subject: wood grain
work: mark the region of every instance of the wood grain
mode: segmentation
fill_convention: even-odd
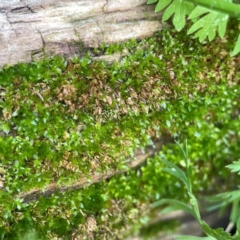
[[[160,22],[161,14],[154,12],[154,6],[146,4],[147,0],[119,0],[117,1],[109,0],[14,0],[10,1],[6,0],[1,0],[0,5],[0,67],[6,64],[15,64],[19,62],[28,62],[33,60],[37,60],[45,56],[56,55],[61,55],[65,57],[76,55],[81,56],[86,53],[86,49],[98,47],[100,43],[112,43],[121,42],[135,38],[143,38],[153,35],[156,31],[161,30],[165,25]]]

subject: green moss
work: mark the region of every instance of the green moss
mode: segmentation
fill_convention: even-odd
[[[238,157],[239,135],[239,74],[236,67],[238,59],[225,56],[222,42],[217,41],[207,46],[200,45],[197,41],[187,38],[185,33],[178,33],[166,30],[149,39],[107,46],[103,44],[94,54],[112,54],[126,49],[130,53],[123,57],[119,63],[107,64],[101,61],[93,61],[89,53],[83,58],[64,59],[60,57],[55,57],[28,64],[21,63],[15,66],[7,66],[0,70],[0,107],[2,112],[0,120],[0,160],[4,175],[4,187],[0,192],[3,197],[0,203],[1,219],[0,224],[2,237],[10,240],[12,236],[21,234],[26,225],[32,226],[43,239],[58,236],[67,239],[74,234],[88,238],[92,235],[97,239],[123,237],[132,232],[138,233],[141,226],[146,224],[150,211],[149,204],[162,197],[171,197],[183,200],[188,197],[182,184],[162,171],[163,165],[160,159],[166,159],[184,167],[181,153],[175,144],[166,144],[158,155],[148,160],[145,165],[136,170],[130,170],[126,173],[74,192],[57,193],[48,198],[43,197],[36,201],[24,203],[15,196],[35,188],[43,189],[51,183],[68,184],[96,173],[101,174],[110,169],[124,168],[125,162],[139,148],[143,149],[155,140],[170,136],[179,141],[188,140],[191,163],[194,167],[194,184],[199,193],[207,191],[211,192],[233,187],[229,179],[229,172],[224,166]],[[89,220],[94,225],[90,229]]]

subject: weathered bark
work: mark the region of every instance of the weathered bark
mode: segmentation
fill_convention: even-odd
[[[112,43],[125,41],[129,39],[147,37],[164,27],[160,20],[160,14],[154,12],[154,6],[150,6],[146,4],[147,0],[45,0],[2,0],[0,3],[0,67],[6,64],[15,64],[20,61],[25,62],[38,59],[44,56],[59,54],[67,57],[76,54],[80,56],[85,53],[84,49],[93,48],[98,47],[100,43]]]

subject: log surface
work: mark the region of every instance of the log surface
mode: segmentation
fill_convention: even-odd
[[[153,35],[155,32],[161,30],[165,25],[161,23],[161,15],[154,12],[154,6],[146,4],[147,0],[45,0],[0,0],[0,68],[6,64],[15,64],[19,62],[28,62],[33,60],[37,60],[45,56],[56,55],[61,55],[65,57],[72,56],[76,54],[81,56],[86,53],[86,49],[98,47],[100,43],[111,43],[122,42],[131,39],[139,39]]]

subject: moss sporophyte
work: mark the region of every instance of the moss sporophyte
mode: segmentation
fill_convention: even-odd
[[[122,57],[119,62],[108,63],[93,60],[94,54],[115,53],[115,45],[104,46],[83,58],[64,59],[58,56],[27,64],[21,63],[0,69],[0,106],[1,110],[0,127],[0,167],[1,171],[0,230],[2,238],[15,239],[34,230],[36,238],[45,239],[79,237],[79,239],[109,239],[124,238],[133,231],[137,234],[151,215],[150,204],[161,197],[176,198],[185,201],[188,197],[182,184],[162,170],[164,166],[162,158],[175,164],[182,165],[182,153],[172,139],[180,141],[188,139],[189,158],[194,166],[193,173],[193,187],[201,192],[214,192],[238,183],[224,180],[229,177],[229,171],[224,167],[238,156],[239,140],[239,75],[237,67],[238,58],[230,58],[225,53],[223,43],[219,40],[205,46],[186,36],[184,32],[180,34],[170,30],[165,30],[148,39],[116,45],[116,51],[127,50],[128,54]],[[136,155],[140,148],[148,153],[147,146],[159,143],[165,143],[160,152],[138,165]],[[218,186],[209,182],[221,182]],[[76,184],[82,187],[75,188]]]

